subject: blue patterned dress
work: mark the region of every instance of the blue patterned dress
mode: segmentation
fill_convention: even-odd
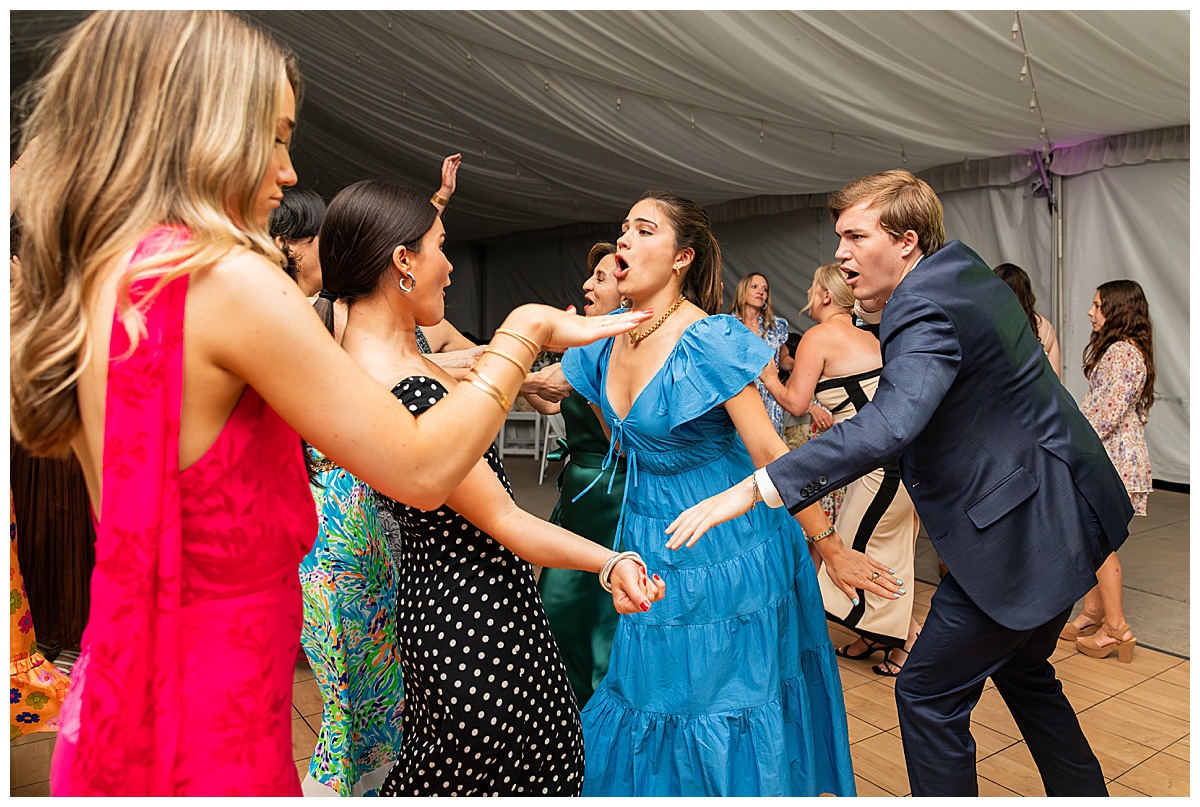
[[[755,469],[722,404],[754,381],[771,357],[771,349],[731,315],[714,315],[691,324],[623,420],[615,415],[605,393],[612,339],[566,352],[562,370],[577,393],[598,404],[627,460],[625,503],[616,536],[622,548],[636,550],[666,583],[668,595],[648,612],[619,617],[608,674],[582,712],[586,759],[583,795],[677,796],[752,795],[777,796],[856,795],[840,677],[817,582],[799,525],[784,511],[760,505],[742,517],[710,530],[692,549],[666,550],[664,528],[684,509],[744,479]],[[595,484],[608,484],[604,472]]]
[[[776,316],[770,329],[764,328],[764,318],[760,315],[758,319],[758,327],[762,334],[762,341],[774,351],[774,362],[778,367],[779,353],[780,349],[787,341],[789,333],[789,325],[786,319]],[[770,393],[761,379],[756,377],[754,382],[773,425],[777,433],[782,437],[784,430],[785,411]]]
[[[321,727],[308,771],[310,778],[343,796],[374,795],[397,757],[402,737],[403,690],[396,638],[396,579],[372,489],[309,447],[320,474],[312,488],[320,525],[316,542],[299,567],[304,609],[301,642],[324,700]]]

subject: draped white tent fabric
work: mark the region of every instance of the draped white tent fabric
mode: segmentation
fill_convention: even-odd
[[[1185,11],[941,11],[286,11],[245,12],[297,52],[306,85],[294,155],[301,183],[328,197],[362,177],[386,177],[434,189],[442,156],[463,152],[459,188],[445,216],[454,271],[447,316],[461,329],[485,338],[507,310],[524,301],[579,302],[586,248],[597,238],[613,239],[630,204],[648,187],[669,188],[707,206],[725,251],[727,296],[742,273],[761,270],[772,284],[777,310],[799,331],[809,323],[797,314],[816,265],[832,260],[836,246],[824,206],[828,194],[856,176],[901,166],[926,177],[943,198],[949,237],[961,239],[991,263],[1016,262],[1032,275],[1041,310],[1060,331],[1067,389],[1080,398],[1087,386],[1078,367],[1087,335],[1086,310],[1096,284],[1131,277],[1145,286],[1156,325],[1159,392],[1148,432],[1155,478],[1187,483],[1189,463],[1189,13]],[[9,14],[13,91],[45,53],[38,44],[81,18],[85,12],[16,11]],[[1058,206],[1052,212],[1042,186],[1043,167]]]

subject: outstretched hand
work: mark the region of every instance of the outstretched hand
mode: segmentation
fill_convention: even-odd
[[[543,343],[545,349],[557,352],[569,347],[589,344],[598,340],[628,332],[639,326],[653,315],[653,310],[647,309],[632,311],[617,315],[593,317],[579,317],[574,312],[574,306],[570,306],[566,311],[542,305],[535,305],[548,328],[547,335]]]
[[[760,375],[761,380],[765,383],[779,380],[778,369],[774,361],[772,361],[767,363]]]
[[[441,174],[441,186],[437,194],[448,201],[456,189],[456,178],[462,157],[461,153],[456,153],[445,158],[442,165]]]
[[[610,573],[609,580],[611,585],[614,608],[620,613],[626,614],[649,611],[652,603],[661,600],[665,594],[665,583],[656,575],[650,576],[642,566],[631,557],[617,562]]]
[[[751,477],[723,492],[702,501],[681,513],[665,530],[666,534],[673,536],[665,544],[670,549],[675,550],[685,545],[690,548],[711,528],[741,515],[750,510],[754,503],[754,489]]]

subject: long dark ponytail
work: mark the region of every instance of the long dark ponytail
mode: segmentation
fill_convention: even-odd
[[[644,193],[638,201],[649,200],[655,202],[669,219],[675,234],[675,250],[690,248],[694,251],[694,256],[684,275],[682,292],[685,298],[710,315],[719,313],[722,306],[721,287],[722,259],[720,246],[712,232],[708,214],[693,201],[667,191],[652,190]]]

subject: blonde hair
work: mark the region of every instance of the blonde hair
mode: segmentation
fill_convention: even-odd
[[[752,272],[740,278],[736,287],[732,304],[728,313],[740,317],[748,295],[750,283],[754,277],[761,277],[767,286],[766,302],[762,310],[763,328],[763,337],[765,338],[767,332],[775,329],[775,319],[769,281],[762,273]]]
[[[906,231],[912,230],[917,234],[919,247],[924,255],[929,255],[942,248],[945,238],[942,204],[928,183],[905,170],[890,170],[854,180],[833,194],[828,204],[835,225],[842,212],[859,203],[866,202],[879,207],[879,223],[883,230],[895,238],[902,238]]]
[[[11,406],[13,435],[35,455],[65,454],[80,425],[75,383],[91,356],[85,303],[96,288],[100,269],[134,247],[147,231],[160,224],[181,224],[192,232],[188,243],[129,267],[118,290],[117,313],[134,344],[145,329],[142,311],[159,289],[178,277],[213,264],[237,245],[284,265],[283,255],[250,212],[267,169],[282,107],[281,82],[285,75],[299,98],[301,90],[294,59],[261,30],[235,14],[219,11],[103,11],[91,15],[67,34],[52,65],[30,89],[26,103],[33,106],[22,139],[36,142],[23,185],[28,189],[18,211],[22,234],[19,278],[11,302]],[[128,293],[133,280],[158,276],[158,283],[137,307]]]
[[[855,299],[852,291],[846,282],[845,276],[841,269],[841,263],[830,263],[819,266],[814,273],[814,280],[819,287],[830,293],[832,305],[849,315],[853,310]],[[804,313],[811,309],[812,304],[811,300],[799,313]]]

